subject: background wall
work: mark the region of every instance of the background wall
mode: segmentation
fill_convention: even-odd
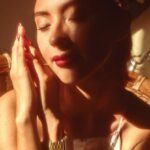
[[[14,39],[16,35],[17,28],[17,24],[20,22],[24,23],[23,24],[27,29],[27,33],[28,37],[33,39],[34,26],[33,23],[33,13],[32,11],[34,0],[0,0],[0,52],[5,51],[11,52],[10,51],[11,47],[13,43]]]

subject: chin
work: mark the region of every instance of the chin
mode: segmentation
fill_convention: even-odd
[[[63,76],[59,77],[61,76],[58,77],[59,79],[63,84],[72,85],[76,83],[77,83],[77,79],[74,78],[69,76],[70,77],[61,77]]]
[[[71,80],[66,79],[68,80],[62,79],[59,78],[62,83],[67,85],[71,85],[75,84],[75,81]]]
[[[54,70],[55,74],[62,83],[70,85],[73,84],[75,84],[78,80],[77,76],[77,72],[73,70],[69,69],[60,69],[56,71],[55,72]]]

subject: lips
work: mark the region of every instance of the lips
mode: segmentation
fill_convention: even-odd
[[[68,54],[57,55],[53,57],[52,58],[52,62],[54,62],[57,66],[62,67],[70,67],[71,66],[73,61],[73,58],[70,54],[66,53]]]

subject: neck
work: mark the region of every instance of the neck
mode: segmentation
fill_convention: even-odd
[[[122,87],[118,85],[114,77],[109,74],[109,72],[104,74],[104,76],[102,72],[97,72],[97,73],[85,79],[76,85],[76,88],[79,93],[85,98],[85,100],[91,101],[95,101],[99,103],[99,104],[102,108],[106,109],[113,105],[117,106],[118,105],[118,101],[120,94],[118,94],[122,88]]]
[[[88,106],[85,108],[93,109],[93,106],[97,108],[98,106],[98,109],[104,111],[108,113],[111,109],[111,114],[115,112],[116,111],[120,111],[120,106],[121,102],[120,99],[121,94],[119,94],[122,90],[123,88],[118,82],[115,71],[114,73],[113,71],[113,67],[109,64],[99,69],[99,67],[93,71],[89,74],[84,79],[77,83],[72,85],[66,85],[62,84],[61,89],[61,97],[64,97],[64,100],[62,102],[62,106],[67,105],[69,105],[69,107],[64,107],[70,109],[76,106],[80,109],[80,105],[81,106],[81,110],[85,110],[82,109],[82,104],[84,108],[84,106]]]
[[[66,86],[62,86],[63,96],[62,96],[61,97],[61,110],[62,110],[65,117],[66,118],[70,120],[71,118],[71,126],[73,126],[73,132],[75,128],[75,133],[72,134],[78,133],[80,135],[81,131],[77,132],[78,131],[78,127],[74,127],[74,121],[77,122],[81,122],[81,124],[79,124],[79,129],[84,129],[85,133],[83,131],[83,135],[86,133],[91,134],[98,134],[93,131],[95,131],[95,127],[99,130],[98,133],[105,134],[109,133],[110,127],[113,120],[115,114],[119,114],[121,106],[120,103],[120,96],[119,92],[121,91],[121,88],[117,86],[116,82],[113,80],[112,76],[107,75],[103,76],[102,75],[101,73],[97,73],[76,85],[77,86]],[[85,123],[86,124],[86,128],[84,127]],[[62,98],[64,96],[64,100]],[[73,124],[72,122],[73,119]]]

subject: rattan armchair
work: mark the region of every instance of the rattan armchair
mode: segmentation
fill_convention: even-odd
[[[9,90],[12,89],[12,86],[9,74],[10,68],[10,64],[11,64],[10,62],[11,60],[8,54],[6,53],[1,53],[0,56],[0,96],[2,95]]]

